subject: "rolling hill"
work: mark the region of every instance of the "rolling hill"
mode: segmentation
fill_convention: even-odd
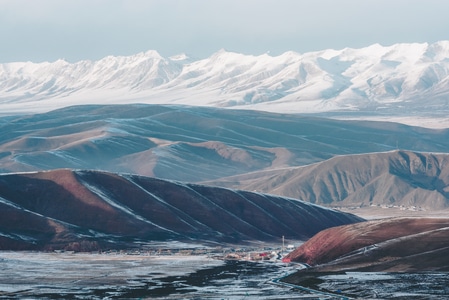
[[[16,172],[46,170],[61,168],[104,170],[114,172],[123,172],[189,182],[208,181],[245,173],[296,166],[302,166],[326,160],[335,156],[375,152],[390,151],[397,148],[427,152],[446,152],[449,148],[449,130],[433,130],[385,122],[342,121],[291,114],[278,114],[252,111],[165,105],[101,105],[75,106],[40,114],[0,117],[0,172]]]
[[[430,211],[436,211],[449,208],[449,154],[441,154],[396,150],[388,152],[341,156],[337,156],[325,161],[306,166],[256,172],[220,180],[209,184],[256,191],[292,197],[331,207],[384,207],[393,206]]]
[[[314,266],[311,271],[323,272],[352,271],[379,272],[411,272],[434,271],[449,271],[449,218],[394,218],[364,222],[356,224],[332,228],[322,231],[286,256],[285,260],[305,262]]]
[[[248,192],[191,184],[186,184],[141,176],[90,171],[60,169],[46,172],[0,175],[0,250],[43,250],[62,249],[80,251],[142,247],[156,241],[179,241],[195,243],[243,243],[251,241],[279,241],[282,234],[290,239],[305,240],[325,228],[362,221],[361,218],[293,199]]]

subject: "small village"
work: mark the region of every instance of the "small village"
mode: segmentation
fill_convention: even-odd
[[[253,261],[257,262],[270,261],[282,261],[284,256],[295,249],[302,242],[298,241],[286,244],[283,236],[282,244],[257,245],[247,246],[239,246],[235,245],[231,246],[201,247],[190,247],[187,245],[158,245],[161,247],[145,247],[145,250],[115,250],[101,251],[102,254],[117,255],[129,255],[152,256],[206,256],[213,259],[228,260]]]
[[[156,249],[134,250],[111,250],[94,252],[93,254],[118,255],[159,256],[207,256],[214,259],[233,260],[258,261],[273,261],[282,260],[282,257],[295,249],[294,244],[290,244],[284,247],[265,247],[261,248],[257,247],[226,247],[196,248],[175,248],[161,247]],[[59,253],[73,254],[74,251],[55,250],[54,252]]]

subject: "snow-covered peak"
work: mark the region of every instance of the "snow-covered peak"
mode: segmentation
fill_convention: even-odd
[[[425,53],[426,57],[430,58],[430,59],[435,61],[448,60],[449,58],[449,41],[439,41],[428,46]]]
[[[429,45],[426,43],[419,44],[415,43],[413,44],[396,44],[392,46],[387,47],[389,51],[385,54],[384,53],[383,59],[394,61],[399,61],[404,62],[415,63],[422,59]]]
[[[282,55],[277,56],[278,59],[287,63],[290,62],[296,62],[302,59],[301,53],[300,55],[299,53],[292,51],[288,51],[281,54]]]
[[[230,52],[223,49],[221,49],[206,59],[209,64],[213,64],[217,65],[224,66],[231,64],[245,64],[250,60],[251,60],[255,57],[251,55],[246,55],[234,52]]]
[[[156,50],[149,50],[145,52],[144,51],[144,56],[148,58],[160,59],[164,59],[163,58]]]
[[[109,56],[96,61],[82,61],[70,63],[63,60],[41,63],[24,62],[0,64],[0,110],[4,112],[28,109],[35,111],[51,109],[74,104],[93,103],[124,103],[135,102],[185,104],[258,109],[282,112],[365,111],[399,114],[412,111],[429,114],[435,111],[449,111],[446,100],[449,96],[449,41],[441,41],[431,44],[424,43],[400,44],[385,46],[376,44],[361,48],[330,49],[300,54],[291,50],[275,57],[267,53],[255,56],[220,50],[205,59],[195,60],[183,54],[165,58],[156,51],[152,50],[129,56]]]

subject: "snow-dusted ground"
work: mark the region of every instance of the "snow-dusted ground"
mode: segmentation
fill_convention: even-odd
[[[159,256],[128,255],[120,254],[77,254],[55,253],[19,252],[0,252],[0,263],[2,271],[0,275],[0,296],[5,295],[15,296],[52,293],[71,294],[90,294],[92,289],[99,290],[117,289],[121,286],[137,287],[143,284],[135,280],[143,276],[152,277],[178,276],[194,272],[202,268],[209,268],[222,265],[222,261],[216,260],[203,256]]]
[[[48,299],[63,298],[84,299],[112,299],[149,298],[158,297],[174,299],[240,299],[247,298],[270,299],[294,299],[302,294],[282,286],[270,283],[271,280],[293,271],[295,267],[281,263],[263,263],[231,261],[227,262],[203,256],[161,256],[110,254],[86,254],[15,252],[0,252],[0,299]]]
[[[298,265],[270,262],[224,261],[210,258],[206,255],[192,256],[161,256],[113,254],[11,252],[0,252],[0,299],[57,299],[61,298],[80,299],[148,299],[152,298],[169,299],[326,299],[369,299],[373,298],[390,299],[446,299],[449,295],[449,279],[446,273],[374,273],[356,272],[316,275],[323,282],[301,289],[291,285],[279,283],[275,284],[273,280],[281,278],[303,267]],[[341,292],[341,296],[336,295]]]

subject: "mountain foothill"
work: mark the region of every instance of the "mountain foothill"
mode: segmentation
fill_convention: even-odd
[[[281,233],[295,240],[306,240],[323,229],[339,225],[362,221],[363,219],[352,215],[325,208],[299,200],[277,196],[176,182],[140,176],[101,172],[62,169],[42,172],[0,175],[0,250],[54,250],[89,251],[111,249],[136,249],[155,242],[174,240],[189,243],[203,243],[211,245],[247,243],[251,241],[279,242]]]
[[[40,114],[8,116],[0,119],[0,160],[3,174],[0,178],[0,204],[2,208],[2,249],[64,249],[81,250],[130,247],[154,240],[176,240],[221,243],[239,243],[252,240],[278,241],[282,235],[297,240],[306,240],[325,228],[361,222],[365,219],[334,209],[339,208],[354,213],[360,208],[382,208],[387,212],[394,206],[426,212],[445,211],[448,200],[448,156],[442,152],[449,146],[448,131],[422,128],[386,122],[345,121],[299,115],[199,107],[137,104],[116,106],[110,105],[75,106]],[[397,150],[398,143],[408,150]]]
[[[303,54],[291,52],[275,57],[267,55],[251,56],[221,51],[204,60],[165,58],[152,51],[128,57],[108,57],[95,62],[14,63],[0,64],[0,250],[59,250],[87,251],[114,248],[139,248],[157,241],[182,241],[187,243],[240,244],[252,241],[279,242],[281,236],[305,242],[285,258],[289,261],[311,264],[313,272],[370,271],[447,271],[449,184],[449,129],[443,124],[434,129],[418,126],[422,120],[447,121],[449,66],[449,43],[443,41],[431,44],[398,44],[387,47],[375,45],[361,49],[328,50]]]

